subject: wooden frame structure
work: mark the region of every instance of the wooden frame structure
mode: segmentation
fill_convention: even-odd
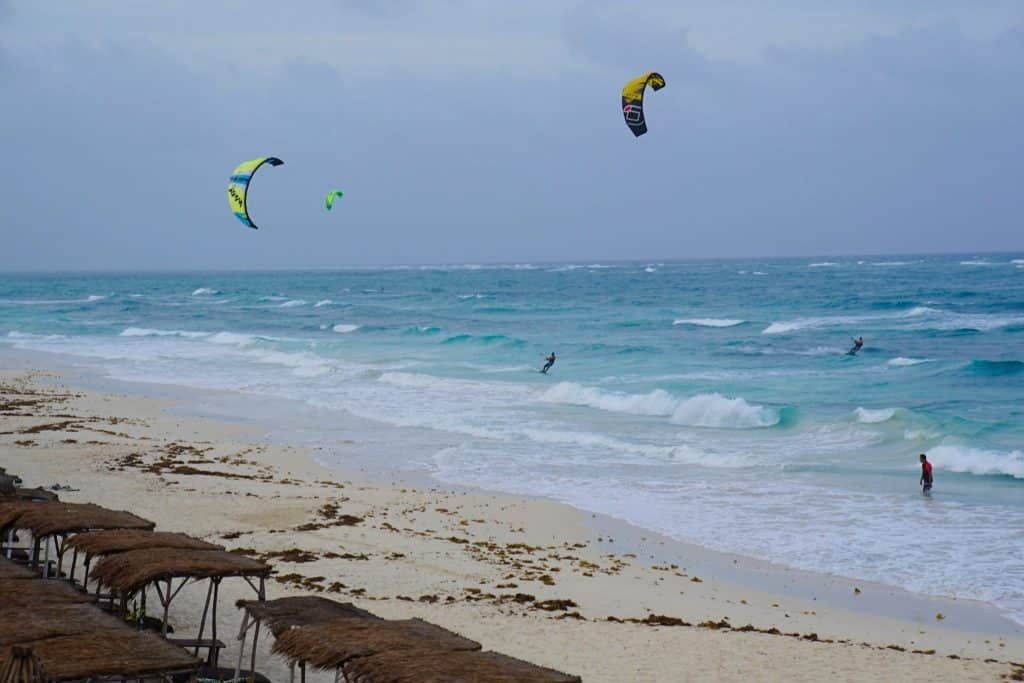
[[[196,656],[203,647],[208,649],[208,661],[213,666],[218,666],[219,650],[225,645],[217,639],[217,619],[220,583],[224,578],[241,577],[256,592],[258,602],[266,600],[266,579],[272,570],[270,566],[251,558],[221,550],[203,550],[180,548],[146,548],[126,551],[106,556],[97,562],[91,574],[99,586],[107,586],[120,600],[119,613],[125,614],[129,599],[140,593],[143,610],[146,603],[147,588],[152,585],[157,593],[162,609],[163,634],[166,638],[169,609],[173,600],[188,583],[209,580],[197,639],[169,639],[182,647],[193,648]],[[204,639],[208,615],[211,623],[210,638]]]
[[[380,620],[377,616],[350,603],[341,603],[317,596],[283,597],[267,601],[238,601],[237,606],[243,610],[243,620],[238,634],[239,652],[234,673],[234,679],[239,679],[242,669],[248,632],[251,628],[253,632],[251,654],[248,671],[250,675],[255,675],[256,665],[256,654],[260,627],[264,622],[275,638],[291,629],[341,618],[367,619]],[[291,663],[291,678],[294,682],[296,665],[301,668],[301,680],[305,682],[305,662]]]

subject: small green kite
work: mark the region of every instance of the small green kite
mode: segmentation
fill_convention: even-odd
[[[340,198],[343,196],[343,192],[340,190],[333,190],[328,192],[325,199],[325,205],[327,210],[331,212],[336,198]]]

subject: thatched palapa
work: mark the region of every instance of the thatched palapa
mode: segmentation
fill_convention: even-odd
[[[36,641],[31,644],[31,650],[46,673],[47,681],[54,682],[86,680],[104,677],[140,678],[150,675],[194,672],[198,670],[199,662],[179,648],[153,634],[126,629],[95,631],[91,633],[57,637]],[[14,647],[24,652],[23,646],[0,647],[0,662],[6,661],[13,656]]]
[[[582,678],[539,666],[495,652],[425,652],[413,651],[391,651],[352,660],[345,667],[344,672],[348,683],[456,683],[460,682],[485,683],[580,683]]]
[[[349,603],[340,603],[329,599],[316,596],[284,597],[267,601],[238,601],[237,606],[245,610],[253,618],[267,625],[275,637],[293,628],[326,622],[341,618],[367,619],[376,620],[380,618]]]
[[[76,590],[64,582],[20,579],[10,579],[0,578],[0,603],[3,607],[31,609],[44,605],[73,604],[88,603],[92,601],[89,596]]]
[[[0,662],[0,683],[47,683],[46,676],[41,664],[35,656],[30,648],[13,647],[6,662]]]
[[[8,528],[15,524],[20,517],[32,506],[45,505],[45,503],[16,499],[0,499],[0,530]]]
[[[153,529],[156,524],[125,511],[112,510],[90,503],[81,504],[57,502],[45,502],[41,503],[23,504],[12,523],[16,528],[29,530],[37,539],[55,534],[64,534],[103,529]],[[0,526],[4,519],[0,516]]]
[[[16,564],[0,555],[0,580],[23,579],[30,579],[35,578],[35,574],[26,567]]]
[[[98,562],[91,576],[103,585],[123,594],[134,593],[153,581],[184,577],[199,579],[239,576],[253,577],[269,575],[271,568],[264,563],[233,553],[217,550],[199,550],[164,548],[151,548],[127,551],[107,556]]]
[[[68,547],[92,556],[110,554],[134,550],[154,548],[169,548],[203,550],[224,550],[222,546],[204,541],[181,533],[151,531],[139,529],[114,529],[77,534],[68,540]]]
[[[394,621],[344,618],[288,630],[275,640],[273,651],[286,657],[293,662],[306,662],[320,669],[335,669],[355,658],[393,650],[468,651],[482,649],[480,644],[433,624],[417,619]]]
[[[93,606],[85,604],[53,604],[42,606],[10,606],[5,604],[0,606],[0,646],[27,644],[33,641],[60,636],[73,635],[92,632],[98,630],[123,629],[130,628]]]

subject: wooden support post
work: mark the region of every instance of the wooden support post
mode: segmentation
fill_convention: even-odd
[[[240,675],[242,663],[244,656],[245,643],[247,630],[248,630],[250,617],[248,611],[243,608],[243,620],[240,628],[238,637],[239,645],[239,651],[233,678],[236,682]]]
[[[198,657],[198,654],[200,647],[199,641],[201,641],[205,630],[205,626],[214,585],[213,580],[211,578],[208,588],[205,600],[197,639],[197,643],[194,650],[194,656]]]
[[[208,661],[216,668],[219,662],[219,649],[215,646],[217,639],[217,613],[219,598],[219,585],[222,578],[218,577],[213,579],[213,604],[211,626],[211,635],[214,645],[211,646],[208,653]]]

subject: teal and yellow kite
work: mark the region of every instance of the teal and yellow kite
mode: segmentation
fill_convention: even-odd
[[[657,72],[648,72],[628,82],[622,90],[622,108],[625,121],[635,136],[639,137],[647,132],[647,128],[643,108],[644,92],[648,86],[655,91],[659,90],[666,85],[664,78]]]
[[[243,162],[234,169],[227,189],[229,204],[236,217],[245,225],[250,228],[257,229],[248,212],[247,203],[247,194],[252,177],[260,167],[267,163],[273,166],[280,166],[285,162],[275,157],[263,157]]]
[[[332,211],[335,199],[343,197],[343,191],[335,189],[327,193],[325,200],[325,205],[327,210]]]

